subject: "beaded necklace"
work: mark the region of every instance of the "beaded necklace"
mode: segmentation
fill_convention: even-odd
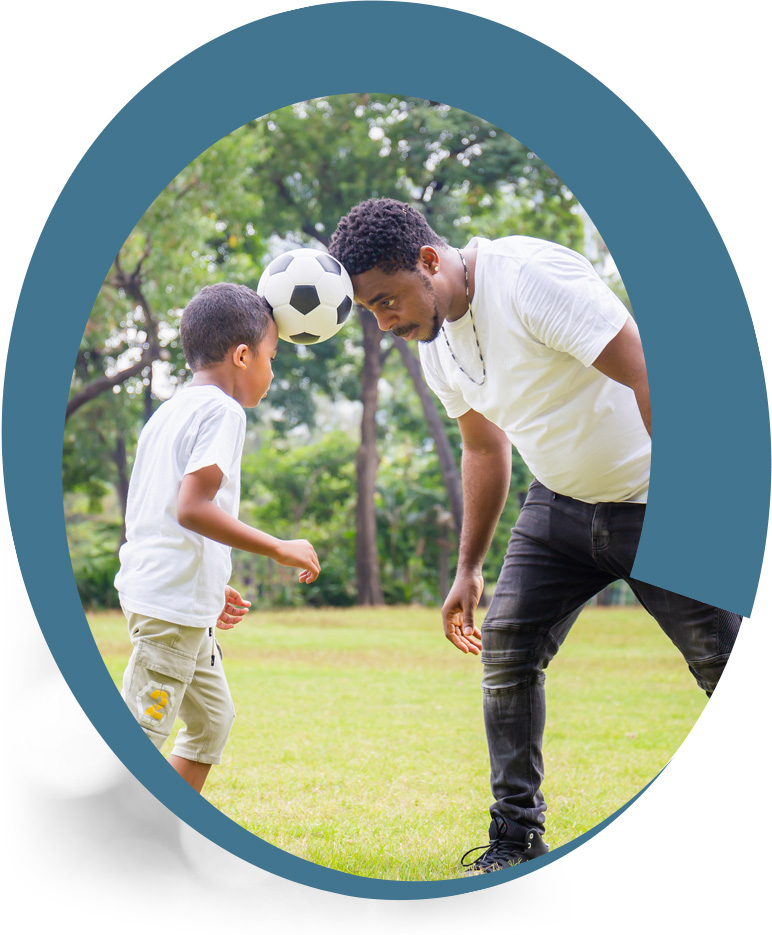
[[[477,386],[481,386],[485,383],[486,377],[486,368],[484,359],[481,350],[474,320],[474,316],[472,311],[469,290],[469,281],[467,264],[463,255],[460,250],[457,250],[464,266],[466,295],[468,309],[471,320],[479,357],[483,371],[482,380],[478,381],[469,375],[460,364],[453,351],[443,324],[442,331],[447,346],[452,358],[463,374],[472,382]]]

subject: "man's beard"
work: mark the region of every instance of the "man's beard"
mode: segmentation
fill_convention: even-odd
[[[424,286],[425,291],[431,293],[433,301],[433,311],[434,311],[431,330],[429,335],[423,339],[419,339],[419,343],[424,344],[431,344],[438,336],[441,329],[440,315],[435,290],[429,278],[424,273],[420,272],[419,274]]]
[[[435,299],[434,309],[434,313],[432,321],[432,327],[429,335],[426,338],[418,340],[420,344],[431,344],[438,336],[441,329],[439,310]]]

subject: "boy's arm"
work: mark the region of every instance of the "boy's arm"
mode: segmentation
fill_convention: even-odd
[[[192,531],[229,546],[245,551],[266,556],[282,565],[302,568],[299,580],[308,583],[315,581],[320,572],[320,564],[313,546],[306,540],[281,540],[250,526],[231,516],[216,505],[213,500],[221,485],[223,474],[220,468],[214,464],[185,475],[180,486],[177,502],[177,518],[180,525]]]

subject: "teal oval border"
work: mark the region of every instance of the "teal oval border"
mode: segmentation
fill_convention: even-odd
[[[770,454],[769,420],[762,367],[749,312],[729,256],[705,208],[675,161],[642,121],[600,82],[554,50],[505,26],[458,11],[403,2],[396,18],[392,2],[356,2],[324,5],[284,13],[248,24],[204,45],[158,76],[121,110],[86,153],[63,190],[41,234],[22,289],[9,345],[3,413],[3,448],[9,517],[24,581],[45,638],[69,686],[104,739],[144,785],[179,817],[244,860],[300,883],[352,896],[395,899],[437,898],[484,888],[533,871],[581,845],[624,809],[546,858],[486,877],[422,883],[371,880],[317,866],[264,843],[220,813],[183,783],[146,742],[114,689],[86,625],[72,576],[62,511],[60,471],[63,421],[72,365],[92,304],[117,249],[163,186],[204,149],[250,119],[294,101],[355,90],[381,91],[437,99],[490,120],[534,149],[572,189],[601,230],[625,280],[641,330],[651,378],[655,435],[650,506],[634,572],[638,577],[748,616],[758,586],[769,510]],[[742,464],[742,484],[732,483],[732,503],[718,503],[710,469],[719,463]],[[30,376],[25,348],[39,345],[42,333],[52,349],[44,379]],[[333,32],[340,47],[353,51],[319,67],[316,37]],[[460,35],[485,66],[460,69],[453,53]],[[153,129],[152,158],[138,161],[127,141],[146,136]],[[229,95],[201,77],[229,73]],[[68,243],[88,244],[74,271]]]

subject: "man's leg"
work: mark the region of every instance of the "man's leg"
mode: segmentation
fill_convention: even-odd
[[[483,710],[490,758],[492,791],[495,801],[490,811],[525,829],[543,833],[545,804],[540,788],[543,777],[542,741],[545,721],[544,669],[553,658],[586,601],[617,577],[597,569],[592,563],[590,529],[593,506],[555,495],[539,484],[534,484],[518,519],[487,616],[482,626]]]
[[[642,605],[657,621],[663,630],[682,654],[698,684],[707,694],[711,695],[725,666],[735,641],[742,618],[738,615],[640,581],[630,577],[645,513],[644,505],[619,503],[597,505],[594,531],[596,554],[599,566],[626,580]]]
[[[713,693],[732,650],[742,618],[738,615],[629,578],[630,586],[643,606],[657,621],[662,629],[680,651],[699,686],[709,697]]]

